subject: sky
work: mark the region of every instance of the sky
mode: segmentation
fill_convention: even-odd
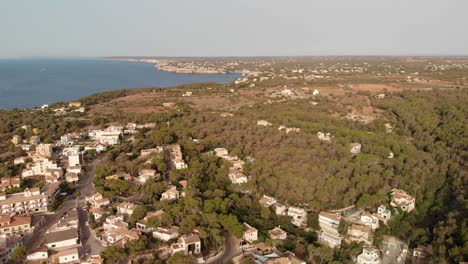
[[[316,55],[468,55],[468,0],[250,0],[35,0],[0,0],[0,58],[37,57],[155,56],[293,56]]]

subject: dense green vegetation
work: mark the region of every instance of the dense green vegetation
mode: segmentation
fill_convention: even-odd
[[[256,200],[261,194],[267,194],[287,203],[304,207],[310,212],[308,226],[317,230],[317,211],[340,208],[354,204],[372,210],[380,204],[389,202],[389,191],[393,188],[403,189],[416,198],[416,209],[410,213],[400,213],[389,222],[388,227],[377,230],[376,241],[384,234],[391,234],[410,241],[411,246],[427,245],[431,259],[454,263],[468,260],[467,160],[468,140],[468,91],[461,89],[448,90],[411,91],[389,94],[382,100],[372,100],[373,107],[383,110],[382,117],[366,125],[343,118],[348,113],[339,96],[317,98],[318,105],[312,105],[308,99],[281,101],[241,108],[232,117],[222,118],[217,111],[201,112],[184,105],[180,109],[157,114],[126,115],[112,114],[92,117],[58,118],[49,112],[12,110],[0,112],[0,175],[16,175],[20,170],[9,161],[23,153],[10,143],[11,136],[17,134],[27,139],[34,132],[18,128],[24,123],[38,129],[45,141],[51,141],[68,132],[77,131],[88,125],[103,125],[114,122],[124,124],[128,122],[157,122],[156,128],[140,130],[133,139],[110,149],[95,170],[94,182],[98,190],[108,197],[118,199],[123,198],[138,202],[140,206],[131,218],[131,225],[143,218],[146,212],[161,209],[165,211],[161,220],[150,219],[151,226],[178,224],[181,233],[188,233],[197,228],[203,241],[204,248],[221,246],[228,232],[240,238],[244,221],[259,229],[259,240],[277,244],[278,249],[292,251],[305,259],[348,262],[362,249],[358,244],[345,245],[335,252],[317,245],[315,232],[306,232],[293,226],[287,217],[279,217],[271,210],[260,206]],[[181,171],[168,170],[168,156],[152,155],[149,162],[139,157],[140,150],[173,143],[181,144],[189,168]],[[206,152],[217,147],[224,147],[247,162],[244,169],[251,179],[242,186],[233,186],[228,179],[228,163]],[[105,176],[117,173],[127,173],[136,176],[141,169],[154,169],[162,176],[141,186],[121,179],[106,181]],[[177,186],[179,180],[188,180],[186,196],[174,202],[160,201],[161,193],[167,188],[168,180]],[[122,249],[110,247],[102,255],[116,261],[151,247],[148,241]],[[267,238],[267,230],[279,225],[290,234],[283,242],[271,241]],[[103,94],[83,99],[87,106],[108,100]],[[351,155],[348,145],[354,141],[363,144],[359,155]],[[321,142],[316,135],[317,131],[328,132],[333,136],[331,142]],[[300,128],[301,132],[288,134],[277,129],[281,125]],[[259,118],[274,123],[271,127],[256,126]],[[175,254],[171,261],[181,263],[188,260]],[[394,125],[393,133],[386,133],[385,122]],[[112,99],[127,94],[123,92],[112,94]],[[395,155],[389,159],[390,151]]]

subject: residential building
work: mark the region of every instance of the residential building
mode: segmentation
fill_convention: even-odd
[[[412,211],[415,207],[415,198],[409,195],[404,191],[403,190],[393,189],[391,192],[392,199],[391,200],[391,206],[400,208],[404,211],[408,212]]]
[[[307,212],[303,209],[298,207],[290,206],[287,211],[287,215],[291,217],[292,217],[292,224],[293,224],[300,227],[301,226],[305,225],[307,221]]]
[[[10,188],[19,188],[20,186],[20,181],[19,177],[4,177],[6,178],[2,178],[0,182],[0,191],[4,192],[6,190]]]
[[[36,154],[39,156],[47,158],[47,157],[51,157],[53,153],[53,145],[51,144],[40,144],[36,146]]]
[[[66,250],[62,251],[59,251],[57,254],[53,255],[54,262],[57,263],[61,264],[70,263],[80,263],[79,251],[78,248],[73,248],[71,249]]]
[[[71,183],[77,182],[79,181],[79,177],[78,174],[69,172],[68,171],[65,175],[66,182]]]
[[[147,223],[149,219],[155,217],[160,221],[163,213],[165,212],[162,210],[157,210],[159,211],[147,212],[147,213],[145,217],[137,222],[136,225],[136,229],[141,232],[146,233],[152,232],[154,228],[147,227]]]
[[[123,135],[123,128],[121,127],[116,127],[110,126],[112,127],[109,127],[104,130],[95,130],[91,131],[88,133],[89,137],[97,141],[101,144],[106,145],[113,145],[120,144],[121,138],[122,133]]]
[[[173,226],[169,227],[159,227],[154,229],[152,233],[152,236],[155,238],[166,242],[172,239],[176,239],[179,235],[178,231],[179,229],[180,228],[176,226]]]
[[[58,182],[51,182],[47,183],[42,187],[41,192],[49,198],[55,197],[53,198],[55,198],[60,194],[61,188],[61,182],[57,181]]]
[[[322,132],[318,131],[320,132],[317,132],[317,136],[319,140],[329,142],[331,141],[331,135],[330,133],[326,133]]]
[[[28,262],[35,263],[37,262],[40,263],[46,262],[47,264],[48,258],[49,256],[47,247],[43,246],[33,250],[30,254],[28,254],[26,258]]]
[[[117,212],[123,215],[125,215],[129,216],[133,214],[133,212],[137,207],[137,205],[133,203],[127,202],[123,202],[119,204],[117,204],[116,209],[117,207]]]
[[[26,216],[14,215],[12,216],[8,214],[1,214],[0,217],[0,235],[8,235],[6,236],[15,235],[22,235],[26,233],[28,233],[32,231],[31,224],[31,216]]]
[[[75,228],[69,228],[67,229],[60,229],[60,231],[48,232],[44,235],[44,244],[47,248],[52,249],[69,247],[76,246],[80,245],[79,235],[78,234],[78,230]]]
[[[338,227],[340,223],[341,219],[341,215],[338,213],[332,213],[324,211],[323,211],[319,213],[319,225],[322,231],[323,231],[334,234],[338,234]]]
[[[24,164],[28,161],[29,157],[17,157],[19,158],[15,158],[13,162],[14,164],[15,165]]]
[[[413,249],[413,253],[411,259],[411,263],[414,264],[420,264],[427,263],[427,257],[428,257],[427,253],[427,249],[425,246],[419,245],[418,246],[418,247]]]
[[[140,235],[138,231],[133,229],[131,231],[127,228],[123,227],[119,227],[114,229],[108,230],[104,238],[108,245],[113,245],[117,244],[120,246],[124,246],[128,241],[140,239]]]
[[[355,154],[353,155],[358,154],[361,152],[361,144],[359,143],[351,143],[350,146],[350,153]]]
[[[275,210],[276,215],[287,215],[288,211],[287,212],[288,208],[286,205],[276,202],[278,203],[276,203],[274,204]]]
[[[191,233],[193,234],[184,235],[178,239],[178,242],[171,245],[172,253],[182,252],[186,255],[196,255],[201,253],[201,241],[199,235],[195,233]]]
[[[281,254],[275,253],[264,256],[259,257],[258,260],[261,261],[261,260],[266,258],[266,260],[262,263],[265,264],[306,264],[306,261],[303,260],[297,257],[294,253],[288,251],[286,252]],[[257,263],[259,262],[254,262]]]
[[[91,208],[89,211],[94,217],[94,219],[98,221],[104,217],[107,213],[105,209],[98,207],[93,207],[95,208]]]
[[[268,231],[269,237],[272,239],[276,239],[283,240],[287,238],[287,232],[283,230],[278,226]]]
[[[73,167],[68,167],[67,170],[67,172],[71,173],[80,174],[82,173],[82,169],[81,166],[71,166]]]
[[[257,123],[257,125],[262,126],[270,126],[273,124],[265,120],[258,120]]]
[[[216,156],[223,158],[223,157],[228,156],[228,150],[225,148],[215,148],[214,151]]]
[[[391,211],[383,204],[379,206],[377,210],[377,213],[381,220],[385,223],[391,218]]]
[[[156,153],[160,153],[164,151],[163,147],[159,146],[158,147],[149,149],[145,149],[141,150],[140,155],[140,157],[146,157],[152,154]]]
[[[48,197],[40,192],[38,188],[33,188],[31,189],[26,189],[23,193],[7,194],[0,194],[0,213],[3,214],[19,215],[24,214],[31,214],[36,213],[43,212],[47,211],[48,207]]]
[[[122,227],[128,230],[129,224],[123,221],[123,215],[111,215],[106,218],[104,223],[103,224],[103,228],[105,232]]]
[[[273,205],[277,202],[275,198],[265,195],[263,195],[262,198],[259,199],[259,203],[263,206],[265,207],[269,207]]]
[[[60,167],[54,162],[47,159],[43,159],[41,160],[37,160],[33,163],[28,164],[27,169],[23,170],[21,175],[23,178],[40,175],[52,178],[52,179],[57,180],[63,176],[63,169]]]
[[[352,224],[348,229],[347,233],[349,235],[347,240],[351,242],[358,242],[356,243],[364,242],[365,244],[372,245],[373,239],[373,231],[371,227],[369,226],[356,224]]]
[[[257,240],[258,240],[258,230],[245,222],[244,221],[243,226],[244,231],[243,240],[249,243],[251,243]]]
[[[247,176],[241,171],[239,169],[232,167],[231,166],[228,176],[229,178],[233,184],[239,184],[246,183],[248,180]]]
[[[81,161],[80,156],[79,154],[73,154],[68,156],[68,167],[80,166],[81,165]]]
[[[102,194],[98,192],[93,193],[95,194],[91,194],[87,196],[86,197],[86,201],[90,203],[93,207],[99,207],[111,205],[109,199],[105,198],[104,198]]]
[[[71,101],[73,102],[69,102],[68,106],[72,108],[75,107],[73,108],[77,108],[81,107],[81,102],[77,101]]]
[[[176,170],[177,169],[183,169],[187,168],[187,165],[183,159],[183,157],[181,147],[180,145],[171,145],[169,146],[168,147],[170,156],[172,163]]]
[[[357,264],[378,264],[382,263],[380,259],[380,257],[379,250],[373,247],[365,247],[364,246],[363,251],[357,258]]]
[[[379,226],[379,218],[375,215],[372,214],[368,212],[363,212],[360,217],[360,222],[365,225],[369,226],[374,230],[378,228]]]
[[[161,201],[171,201],[179,199],[180,195],[178,189],[177,191],[176,186],[170,185],[169,187],[168,185],[168,190],[167,190],[161,194]]]
[[[154,179],[156,176],[156,170],[152,169],[144,169],[140,171],[139,170],[139,174],[138,181],[143,184],[150,179]]]
[[[23,238],[20,236],[15,235],[9,236],[4,235],[0,236],[0,264],[7,263],[11,263],[10,260],[11,260],[10,256],[13,251],[18,247],[22,245],[23,245]]]
[[[340,247],[341,245],[342,237],[337,233],[330,233],[323,231],[321,231],[318,238],[319,243],[328,246],[332,248]]]

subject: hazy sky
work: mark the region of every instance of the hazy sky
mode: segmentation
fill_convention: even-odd
[[[39,56],[137,56],[240,56],[273,55],[410,55],[449,54],[468,55],[468,0],[462,0],[242,0],[45,0],[0,0],[0,57]]]

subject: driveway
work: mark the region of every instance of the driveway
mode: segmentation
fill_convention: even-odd
[[[239,242],[238,241],[235,237],[234,235],[230,234],[226,235],[226,240],[223,249],[222,253],[216,257],[206,262],[208,264],[221,264],[226,263],[233,258],[241,254],[242,252],[239,246]]]

